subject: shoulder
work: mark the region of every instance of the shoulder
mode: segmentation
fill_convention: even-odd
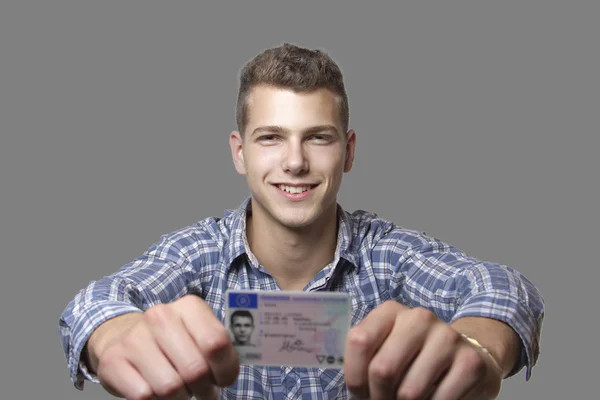
[[[150,253],[155,252],[177,252],[191,258],[195,258],[200,254],[204,254],[214,252],[219,252],[226,246],[232,235],[235,235],[236,225],[239,221],[235,214],[226,209],[224,216],[220,217],[214,216],[204,218],[184,227],[163,235],[160,238],[148,251]]]
[[[352,238],[354,245],[363,248],[373,251],[405,251],[412,248],[416,248],[431,244],[434,239],[419,231],[405,228],[390,220],[382,218],[376,213],[363,210],[357,210],[350,212],[344,212],[352,231]]]

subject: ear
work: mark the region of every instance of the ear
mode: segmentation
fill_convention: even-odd
[[[349,130],[347,134],[346,141],[346,156],[344,166],[344,173],[350,172],[352,168],[354,159],[354,155],[356,143],[356,134],[354,130]]]
[[[230,136],[229,141],[230,146],[232,154],[233,163],[237,172],[242,175],[246,175],[246,171],[243,152],[243,140],[239,132],[233,131]]]

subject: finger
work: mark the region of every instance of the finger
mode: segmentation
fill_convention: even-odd
[[[461,345],[462,341],[458,333],[444,323],[438,323],[437,328],[433,328],[428,335],[420,352],[410,366],[403,378],[398,389],[397,394],[399,398],[425,398],[433,394],[436,385],[450,368],[456,352],[457,346]]]
[[[439,322],[432,313],[424,309],[414,309],[397,315],[395,320],[394,327],[386,340],[373,358],[369,367],[369,388],[372,399],[384,399],[395,398],[398,386],[405,375],[412,367],[413,360],[419,355],[425,342],[429,330],[432,324]]]
[[[195,342],[181,320],[179,315],[167,306],[162,305],[153,307],[146,312],[151,332],[159,347],[173,366],[185,384],[189,384],[202,379],[208,380],[210,375],[210,370],[208,364],[202,356]]]
[[[394,302],[386,302],[373,310],[357,325],[348,332],[345,351],[344,374],[347,386],[351,393],[360,398],[369,398],[369,380],[368,371],[369,365],[373,356],[393,329],[396,315],[399,311],[403,310],[404,307]]]
[[[144,326],[144,329],[137,329],[123,339],[123,344],[126,350],[126,357],[150,386],[154,394],[160,398],[175,399],[189,399],[184,388],[185,385],[178,373],[162,351],[155,340],[151,335],[150,328]]]
[[[238,355],[233,346],[229,334],[222,323],[215,317],[211,308],[201,299],[196,296],[188,296],[182,300],[179,308],[178,308],[184,325],[194,341],[204,359],[208,364],[214,383],[221,387],[229,386],[234,383],[237,378],[239,371],[239,360]]]
[[[486,370],[486,365],[480,353],[476,350],[467,345],[459,349],[455,355],[453,362],[449,371],[441,381],[431,400],[446,400],[463,399],[467,393],[475,389],[479,381],[485,376]]]
[[[115,356],[107,355],[102,358],[98,366],[98,377],[103,387],[112,395],[116,397],[131,398],[151,398],[152,394],[152,390],[149,384],[131,364],[122,356],[115,353]]]

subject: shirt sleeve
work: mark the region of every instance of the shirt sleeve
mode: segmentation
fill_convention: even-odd
[[[391,289],[392,295],[413,307],[420,306],[430,309],[441,319],[449,323],[466,316],[476,316],[492,318],[506,323],[517,333],[523,343],[523,349],[519,360],[509,376],[516,374],[526,366],[526,380],[530,379],[531,371],[539,356],[539,344],[542,324],[544,316],[544,302],[540,292],[523,274],[505,265],[478,260],[443,242],[426,236],[417,236],[411,245],[399,252],[397,246],[395,255],[399,271],[395,271]]]
[[[83,390],[85,379],[97,383],[97,377],[87,369],[81,357],[84,348],[91,333],[103,322],[120,315],[133,312],[142,312],[153,305],[170,302],[186,294],[190,275],[190,262],[180,244],[176,240],[165,235],[162,240],[154,245],[140,257],[123,267],[114,274],[92,282],[78,293],[68,304],[59,319],[59,332],[63,350],[67,360],[70,376],[76,388]]]

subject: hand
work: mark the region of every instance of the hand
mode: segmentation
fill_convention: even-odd
[[[105,389],[115,396],[138,400],[154,399],[187,400],[193,395],[197,399],[218,399],[218,387],[228,386],[236,380],[239,372],[239,360],[225,327],[214,315],[209,306],[197,296],[188,295],[172,303],[152,307],[142,314],[127,314],[107,321],[96,329],[87,344],[92,368],[97,370],[98,378]]]
[[[345,375],[346,383],[351,393],[360,398],[368,398],[372,400],[389,399],[473,400],[478,399],[494,399],[499,393],[503,374],[494,364],[490,357],[461,337],[457,331],[439,319],[431,312],[423,308],[410,309],[394,301],[388,301],[378,307],[370,313],[357,325],[349,331],[345,353]]]

